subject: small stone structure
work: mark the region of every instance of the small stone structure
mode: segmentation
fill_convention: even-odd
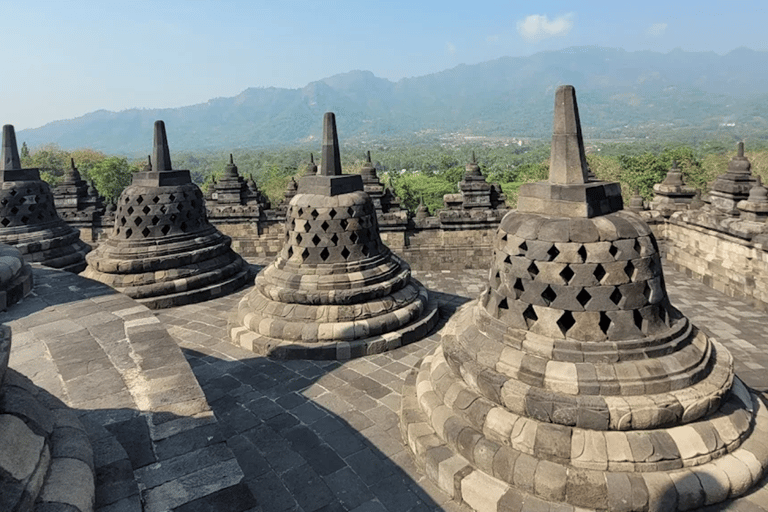
[[[408,212],[402,209],[399,200],[388,187],[385,187],[378,177],[376,169],[371,160],[371,155],[369,150],[366,157],[366,161],[361,170],[360,174],[362,178],[364,191],[370,196],[376,211],[380,231],[403,231],[407,228],[408,220]]]
[[[574,87],[562,86],[556,91],[550,181],[521,186],[519,210],[504,216],[496,237],[488,286],[479,298],[459,310],[444,329],[441,345],[406,379],[401,418],[402,431],[419,464],[441,489],[479,511],[516,510],[544,510],[574,507],[613,511],[690,510],[741,495],[762,479],[768,466],[768,414],[765,403],[734,375],[732,358],[726,349],[691,324],[667,299],[657,243],[649,227],[634,213],[623,210],[619,184],[594,181],[588,177]]]
[[[738,215],[737,205],[739,201],[744,200],[748,198],[750,189],[755,185],[755,179],[751,172],[751,164],[748,159],[744,156],[744,142],[739,142],[737,148],[737,155],[733,157],[728,166],[727,172],[716,179],[709,193],[709,201],[714,208],[731,215]]]
[[[71,159],[71,167],[66,170],[62,182],[53,189],[54,202],[59,216],[71,224],[75,221],[93,223],[95,215],[103,215],[105,208],[102,199],[93,185],[89,185],[82,179],[73,159]]]
[[[456,194],[447,194],[443,197],[445,208],[437,212],[438,222],[448,229],[464,229],[470,226],[493,225],[497,224],[507,211],[505,197],[497,183],[488,183],[479,166],[473,153],[471,162],[466,165],[464,177],[458,184],[460,193]]]
[[[317,174],[309,173],[300,179],[298,193],[290,200],[285,227],[285,242],[279,256],[256,277],[254,289],[242,299],[232,317],[229,328],[231,339],[236,344],[260,354],[289,358],[345,359],[381,352],[415,341],[426,335],[437,322],[436,302],[422,285],[412,278],[409,266],[394,254],[380,240],[374,203],[364,190],[361,175],[342,175],[334,113],[326,113],[324,120],[322,170]]]
[[[164,123],[157,120],[154,134],[153,169],[133,174],[132,184],[124,190],[119,199],[114,228],[110,237],[88,256],[88,267],[83,275],[109,285],[153,309],[168,307],[206,300],[227,294],[243,286],[249,278],[249,268],[246,262],[230,248],[231,239],[218,231],[208,222],[201,190],[191,181],[189,170],[172,170]]]
[[[263,217],[265,210],[269,209],[269,203],[251,180],[247,181],[239,174],[238,169],[233,160],[233,156],[230,153],[230,161],[225,167],[222,177],[209,187],[210,197],[206,198],[206,205],[210,220],[215,224],[227,222],[236,222],[241,219],[247,222]]]
[[[39,169],[34,168],[22,170],[13,125],[4,125],[3,130],[2,158],[0,162],[0,180],[2,184],[0,191],[0,242],[15,246],[23,254],[25,261],[77,273],[85,268],[85,254],[90,251],[90,247],[80,239],[78,231],[62,220],[57,213],[49,185],[40,179]]]
[[[697,192],[694,188],[686,186],[682,179],[682,171],[678,167],[677,161],[673,161],[671,169],[669,170],[665,179],[662,183],[655,184],[653,188],[655,196],[651,204],[652,209],[660,212],[664,217],[668,217],[677,211],[687,210]]]
[[[741,216],[747,221],[759,223],[765,223],[768,218],[768,189],[762,185],[761,179],[758,175],[754,186],[750,190],[748,198],[737,203],[737,208],[742,212]]]

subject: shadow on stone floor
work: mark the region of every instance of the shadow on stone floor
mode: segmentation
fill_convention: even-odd
[[[275,361],[260,357],[228,361],[188,349],[183,350],[216,416],[222,434],[245,474],[244,479],[263,511],[301,510],[306,511],[417,511],[438,510],[442,508],[420,485],[410,455],[401,444],[397,412],[379,402],[394,391],[372,378],[335,361]],[[399,457],[394,461],[377,446],[386,446],[388,452],[396,451]]]

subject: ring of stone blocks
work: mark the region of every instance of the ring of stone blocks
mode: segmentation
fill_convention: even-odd
[[[59,220],[54,204],[53,196],[47,183],[39,181],[4,183],[4,188],[0,190],[0,229],[28,226],[47,223]]]
[[[218,232],[214,227],[208,226],[204,233],[198,233],[178,238],[172,243],[158,243],[129,247],[124,241],[109,239],[101,243],[98,248],[87,256],[89,265],[99,271],[107,273],[139,273],[164,271],[195,264],[199,262],[209,260],[231,252],[231,238]]]
[[[297,264],[313,264],[336,263],[359,260],[377,255],[384,250],[378,231],[375,211],[370,201],[343,206],[326,206],[322,207],[306,204],[302,200],[296,203],[292,200],[286,223],[285,242],[281,255],[284,259]]]
[[[466,444],[461,443],[460,431],[467,428],[497,444],[540,459],[587,469],[611,469],[622,471],[654,471],[696,466],[735,450],[752,434],[752,422],[757,404],[746,387],[737,379],[734,384],[734,391],[723,404],[723,414],[688,424],[650,430],[606,431],[545,423],[508,410],[482,397],[451,373],[441,352],[437,350],[426,364],[422,364],[416,383],[416,393],[421,409],[425,413],[436,432],[462,455],[467,455]],[[449,414],[452,419],[448,423],[445,414]]]
[[[176,268],[171,270],[136,274],[111,274],[101,273],[92,269],[86,271],[83,276],[98,280],[112,287],[120,289],[127,295],[133,298],[140,298],[172,293],[190,289],[199,288],[217,283],[243,271],[247,265],[238,254],[231,252],[206,261],[197,263],[191,266]]]
[[[9,246],[0,246],[0,310],[4,310],[9,306],[17,302],[27,295],[32,290],[33,282],[32,269],[30,265],[23,260],[20,252]],[[0,348],[0,383],[2,383],[3,368],[3,364],[7,364],[7,360],[8,354],[4,354]]]
[[[281,340],[258,334],[241,325],[230,323],[228,330],[233,343],[253,352],[274,358],[291,359],[342,360],[376,354],[395,349],[422,339],[434,328],[439,319],[437,300],[429,295],[420,284],[420,300],[426,301],[426,307],[416,320],[396,329],[384,333],[350,341],[341,341],[333,340],[325,342],[316,341],[310,342]]]
[[[126,240],[140,240],[194,232],[207,226],[208,222],[202,193],[196,185],[191,183],[177,186],[151,187],[132,185],[126,188],[118,201],[112,238]]]
[[[664,437],[644,436],[637,433],[623,441],[622,432],[606,432],[604,441],[586,430],[582,441],[577,434],[577,458],[584,467],[566,466],[563,460],[542,460],[547,453],[557,453],[559,436],[557,431],[532,432],[528,425],[517,427],[519,420],[511,424],[493,408],[483,414],[484,421],[498,423],[519,440],[515,448],[481,434],[471,427],[463,427],[457,419],[446,405],[440,404],[423,379],[416,383],[421,371],[408,374],[404,388],[401,416],[401,431],[416,460],[430,479],[451,496],[478,510],[495,510],[521,503],[545,507],[562,502],[592,510],[597,509],[642,511],[652,507],[667,510],[686,510],[712,504],[741,495],[765,474],[768,458],[767,429],[768,415],[764,404],[756,396],[749,396],[753,409],[754,431],[741,445],[717,459],[692,467],[664,470],[665,461],[656,454],[656,446],[662,454],[670,445]],[[712,443],[710,432],[693,429],[681,432],[680,442],[691,454]],[[709,423],[722,441],[732,438],[735,425],[718,416]],[[430,401],[434,407],[429,419],[420,407],[418,384],[425,403]],[[643,462],[645,471],[634,472],[634,459],[648,460]],[[441,438],[446,432],[456,440],[453,449]],[[606,442],[607,464],[602,463],[601,441]],[[533,446],[533,456],[516,448]],[[422,369],[431,363],[431,354],[422,363]],[[744,403],[740,397],[733,405],[739,409]],[[455,402],[468,402],[458,394]]]
[[[444,336],[445,359],[456,375],[461,375],[489,400],[519,414],[535,417],[541,421],[599,429],[615,429],[650,428],[682,422],[691,422],[712,412],[731,388],[733,380],[733,362],[730,354],[715,342],[698,333],[689,347],[691,352],[682,358],[674,354],[662,359],[658,365],[644,360],[615,363],[610,362],[578,363],[554,361],[545,353],[525,353],[528,346],[522,337],[518,338],[516,347],[510,340],[471,331],[473,307],[465,307],[451,320],[457,334]]]
[[[411,268],[407,263],[389,250],[386,246],[382,244],[382,250],[376,254],[355,261],[327,262],[312,265],[286,259],[279,253],[273,264],[274,268],[283,272],[285,276],[308,275],[325,275],[359,273],[367,280],[379,279],[382,272],[392,272],[395,267]],[[296,278],[290,279],[285,278],[285,282],[292,282]]]
[[[193,287],[184,279],[178,281],[176,293],[159,294],[135,299],[139,303],[151,309],[162,309],[211,300],[231,293],[246,285],[251,276],[249,267],[245,263],[242,270],[230,277],[201,287]],[[127,290],[122,292],[128,294]]]
[[[250,295],[243,298],[237,307],[237,323],[262,336],[289,341],[317,342],[332,341],[350,341],[387,333],[399,329],[420,317],[424,311],[429,299],[425,290],[419,284],[409,283],[407,289],[384,300],[377,300],[352,306],[317,306],[286,304],[267,300],[261,304]],[[253,306],[263,306],[262,310]],[[359,311],[360,316],[354,316]]]
[[[375,279],[367,278],[360,273],[336,274],[327,276],[295,274],[291,276],[271,266],[257,276],[255,286],[263,295],[277,302],[309,304],[349,305],[385,297],[400,290],[411,281],[410,269],[397,266],[394,262],[390,262]]]
[[[659,357],[683,348],[699,334],[698,329],[689,322],[685,317],[670,306],[674,314],[669,316],[668,328],[654,335],[649,335],[639,332],[638,336],[625,339],[610,339],[598,341],[585,341],[561,337],[564,326],[557,325],[561,332],[550,335],[553,326],[548,326],[544,329],[539,329],[529,321],[517,327],[511,325],[514,319],[507,318],[508,312],[497,317],[489,312],[485,297],[481,296],[479,302],[481,307],[473,312],[473,323],[465,326],[465,336],[474,337],[472,330],[481,330],[488,338],[504,340],[508,345],[518,348],[522,346],[527,352],[558,361],[580,362],[617,362]],[[667,374],[676,374],[675,368],[668,368]],[[612,319],[606,312],[607,320]]]
[[[10,369],[6,375],[0,395],[0,443],[15,450],[13,458],[4,457],[1,465],[0,494],[4,503],[14,510],[31,510],[34,504],[54,503],[72,510],[87,511],[93,508],[95,488],[93,453],[89,438],[76,414],[55,398],[48,396],[25,377]],[[11,335],[9,328],[5,334]]]

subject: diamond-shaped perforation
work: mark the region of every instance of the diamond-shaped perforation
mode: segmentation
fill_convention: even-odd
[[[158,196],[154,196],[152,200],[152,202],[156,204],[160,201],[160,197]]]
[[[513,286],[513,290],[515,294],[516,299],[520,297],[525,290],[524,291],[524,286],[523,282],[521,278],[517,278]]]
[[[166,235],[170,232],[171,228],[168,224],[162,226],[161,231],[164,234],[162,235]]]
[[[610,255],[615,259],[619,251],[619,250],[615,245],[611,244],[609,251]]]
[[[579,303],[582,307],[586,307],[587,303],[591,300],[592,296],[591,295],[586,289],[582,289],[577,295],[576,298]]]
[[[17,215],[20,209],[15,206],[10,209],[10,213],[14,215]]]
[[[320,258],[324,261],[325,261],[330,257],[330,253],[328,249],[329,248],[323,248],[321,252],[320,253]]]
[[[293,252],[294,252],[292,247],[288,247],[287,252],[288,259],[289,259],[293,256]]]
[[[310,255],[310,251],[306,248],[304,248],[300,255],[302,259],[302,261],[306,261],[307,259]]]
[[[564,311],[563,313],[557,321],[557,324],[563,336],[566,336],[569,329],[574,326],[576,322],[573,314],[569,311]]]
[[[349,218],[354,217],[354,213],[355,213],[354,209],[352,207],[348,207],[347,212]]]
[[[527,244],[524,240],[518,247],[520,253],[524,255],[527,252],[528,248]]]
[[[302,235],[299,233],[297,233],[295,237],[296,241],[296,244],[301,244],[301,243],[303,239]]]
[[[7,218],[3,218],[1,222],[0,220],[0,224],[1,224],[5,227],[7,227],[11,222],[11,220]]]
[[[498,304],[497,309],[499,316],[501,313],[501,311],[505,311],[509,310],[509,306],[508,304],[507,299],[506,297],[501,299]]]
[[[348,258],[351,253],[347,247],[345,247],[347,246],[343,247],[341,251],[341,255],[345,260],[348,259]]]
[[[141,234],[142,234],[144,238],[146,238],[151,234],[151,230],[147,227],[146,227],[142,230]]]
[[[570,283],[571,279],[574,277],[575,273],[567,264],[559,274],[564,280],[566,284]]]
[[[316,234],[312,237],[311,241],[314,246],[319,246],[317,245],[321,242],[321,238]]]
[[[150,210],[149,206],[144,206],[144,209],[143,207],[142,211],[145,215],[149,213],[150,213],[151,209]]]
[[[345,219],[341,219],[340,221],[340,225],[343,230],[346,230],[348,226],[348,221]]]
[[[311,229],[310,223],[308,221],[304,221],[303,230],[307,233],[309,233]]]
[[[362,254],[367,257],[369,254],[369,249],[367,245],[363,245],[361,249]]]
[[[134,219],[134,223],[137,227],[141,225],[143,220],[141,217],[137,217],[135,218]]]
[[[169,202],[174,202],[176,200],[176,196],[174,194],[170,194],[169,197]]]
[[[331,237],[330,239],[331,241],[334,245],[338,245],[339,238],[337,234],[335,232]]]
[[[129,214],[127,215],[132,215],[134,212],[134,210],[132,206],[129,206],[126,211]]]
[[[651,297],[652,293],[652,289],[647,280],[644,285],[643,294],[647,302],[650,302]]]
[[[593,273],[595,277],[598,281],[599,282],[604,278],[606,274],[605,270],[601,264],[597,264],[597,265]]]
[[[550,305],[557,297],[557,295],[555,291],[550,287],[552,286],[547,286],[544,290],[541,295],[542,298],[546,304],[546,305]]]
[[[354,244],[357,243],[357,242],[359,238],[357,234],[358,233],[352,232],[349,237],[350,241]]]
[[[549,261],[553,261],[560,253],[560,252],[555,245],[551,245],[553,246],[547,251],[547,253],[549,257]]]
[[[536,262],[531,262],[527,270],[531,278],[534,279],[539,274],[539,270],[535,263]]]
[[[319,217],[320,213],[316,210],[318,209],[313,209],[310,214],[314,221],[315,220]]]
[[[128,228],[124,231],[126,238],[130,238],[133,233],[132,229]]]
[[[139,195],[135,200],[135,202],[139,205],[141,205],[142,204],[144,200],[142,195]]]
[[[633,317],[634,323],[638,330],[645,332],[643,328],[644,322],[642,315],[640,311],[641,310],[634,310],[633,313]]]
[[[534,325],[537,320],[538,322],[538,317],[533,306],[534,305],[529,304],[523,312],[523,318],[525,319],[528,329],[529,329]]]
[[[615,287],[613,291],[610,296],[610,300],[615,304],[618,306],[621,301],[623,297],[622,293],[618,287]]]
[[[333,208],[331,208],[329,212],[329,217],[332,219],[334,219],[337,214],[337,211]]]
[[[327,221],[323,221],[320,227],[323,231],[327,231],[330,226],[330,225]]]
[[[611,321],[609,316],[604,312],[600,312],[599,327],[603,333],[603,334],[607,335],[609,329],[611,325]]]
[[[577,252],[581,259],[582,263],[586,261],[587,257],[587,249],[582,245],[578,250]]]
[[[634,264],[630,261],[627,261],[627,263],[624,269],[625,272],[627,276],[630,280],[632,280],[635,272],[635,268]]]

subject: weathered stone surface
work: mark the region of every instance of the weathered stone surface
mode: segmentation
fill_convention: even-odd
[[[244,285],[249,277],[250,270],[244,260],[230,248],[231,239],[214,228],[208,221],[201,191],[190,179],[189,170],[172,170],[164,122],[156,121],[155,126],[153,157],[154,163],[152,169],[134,174],[132,184],[124,190],[119,199],[114,230],[109,238],[88,256],[88,266],[83,275],[112,286],[150,308],[157,309],[202,301],[230,293]]]
[[[14,246],[20,251],[27,262],[38,262],[45,265],[77,273],[85,268],[85,255],[90,251],[90,247],[80,240],[78,231],[71,227],[60,218],[56,210],[52,193],[48,184],[41,180],[38,169],[22,169],[16,145],[16,139],[13,126],[5,125],[3,129],[2,164],[0,171],[0,181],[3,185],[0,189],[0,242]]]
[[[288,205],[284,246],[277,259],[257,276],[254,289],[239,304],[229,328],[233,343],[262,354],[284,358],[350,358],[382,351],[415,341],[427,334],[437,320],[435,303],[421,285],[411,279],[409,266],[389,250],[379,235],[376,211],[359,175],[342,175],[334,114],[325,115],[322,170],[318,174],[309,173],[300,179],[299,190]]]

